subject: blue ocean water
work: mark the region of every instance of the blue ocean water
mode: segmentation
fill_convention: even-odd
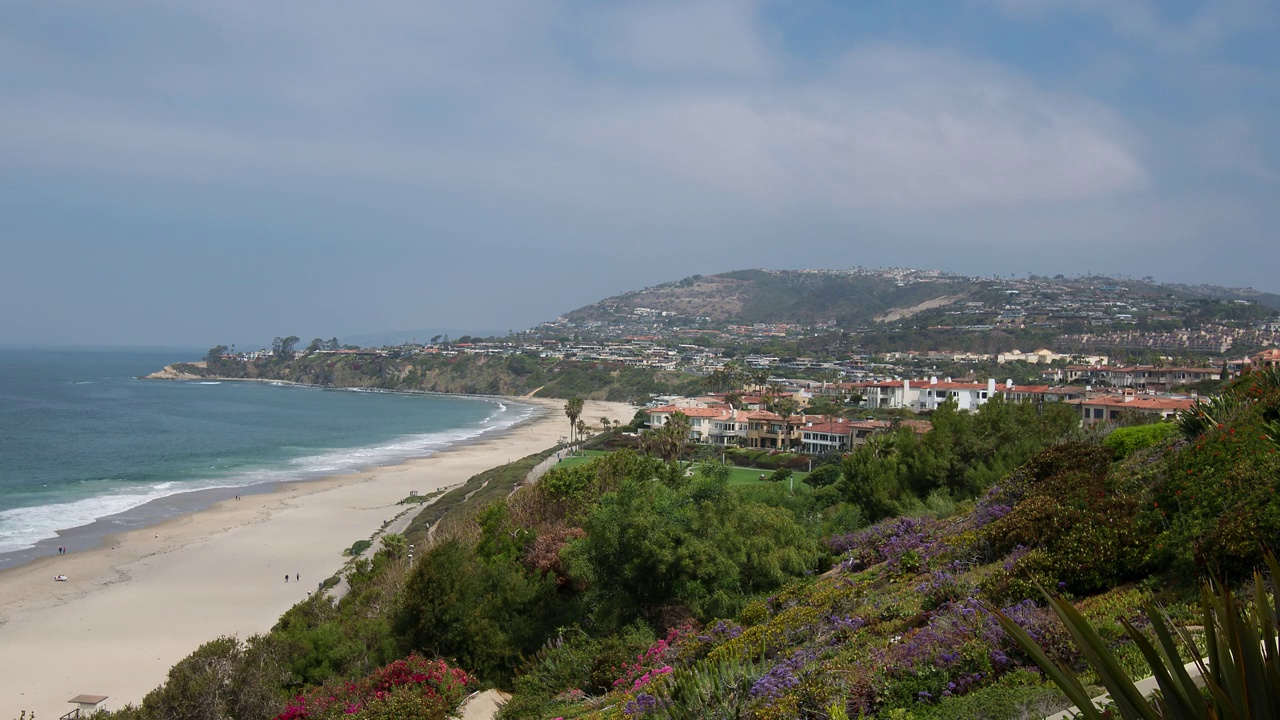
[[[198,359],[199,354],[147,351],[57,351],[0,349],[0,565],[64,531],[188,493],[216,488],[242,488],[348,472],[383,463],[423,456],[528,418],[536,408],[494,399],[317,389],[256,382],[151,381],[136,379],[173,362]]]

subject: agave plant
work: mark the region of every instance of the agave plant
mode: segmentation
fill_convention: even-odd
[[[1149,698],[1140,691],[1091,625],[1065,600],[1045,594],[1051,605],[1109,694],[1114,711],[1127,720],[1255,720],[1280,717],[1280,645],[1277,634],[1277,592],[1274,582],[1280,579],[1280,564],[1269,549],[1264,555],[1272,582],[1270,590],[1262,572],[1254,571],[1253,607],[1244,612],[1228,586],[1210,581],[1202,582],[1200,602],[1206,654],[1201,654],[1188,630],[1175,626],[1166,614],[1151,603],[1144,607],[1156,639],[1154,643],[1129,622],[1122,620],[1125,631],[1142,653],[1160,691]],[[1028,633],[998,610],[995,617],[1014,641],[1025,650],[1076,706],[1078,717],[1094,720],[1105,718],[1072,669],[1050,659]],[[1192,659],[1185,666],[1174,637],[1180,638]]]
[[[1264,424],[1267,433],[1267,437],[1274,443],[1280,446],[1280,418]]]
[[[1240,400],[1233,394],[1229,393],[1207,399],[1202,399],[1189,409],[1179,411],[1174,422],[1186,438],[1193,439],[1203,434],[1214,427],[1224,424],[1237,413],[1241,404]]]

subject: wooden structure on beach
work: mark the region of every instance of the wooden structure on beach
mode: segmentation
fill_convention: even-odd
[[[62,716],[59,720],[73,720],[79,718],[91,716],[103,708],[99,706],[106,700],[108,696],[103,695],[81,694],[67,701],[77,705],[75,709]]]

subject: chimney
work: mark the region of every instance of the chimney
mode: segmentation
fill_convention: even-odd
[[[987,382],[987,389],[988,397],[994,396],[996,389],[996,382],[993,378],[989,378]]]

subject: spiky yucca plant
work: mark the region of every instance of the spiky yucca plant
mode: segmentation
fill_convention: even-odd
[[[753,684],[765,670],[759,663],[736,658],[718,661],[702,660],[686,670],[678,670],[661,680],[656,689],[657,713],[668,720],[731,720],[743,717]]]
[[[1150,698],[1143,696],[1104,641],[1076,609],[1060,597],[1045,596],[1106,689],[1116,713],[1127,720],[1257,720],[1280,717],[1280,643],[1278,629],[1276,580],[1280,580],[1280,566],[1273,551],[1264,553],[1272,586],[1260,571],[1254,571],[1253,606],[1245,612],[1228,586],[1210,581],[1202,583],[1200,602],[1206,656],[1201,654],[1188,630],[1175,626],[1164,611],[1151,604],[1143,606],[1157,641],[1153,642],[1126,620],[1121,620],[1126,632],[1142,653],[1160,690]],[[1080,718],[1100,720],[1106,716],[1095,705],[1073,669],[1050,659],[1028,633],[999,611],[994,612],[1002,627],[1035,661],[1076,706]],[[1180,638],[1192,658],[1197,678],[1186,670],[1174,637]]]

